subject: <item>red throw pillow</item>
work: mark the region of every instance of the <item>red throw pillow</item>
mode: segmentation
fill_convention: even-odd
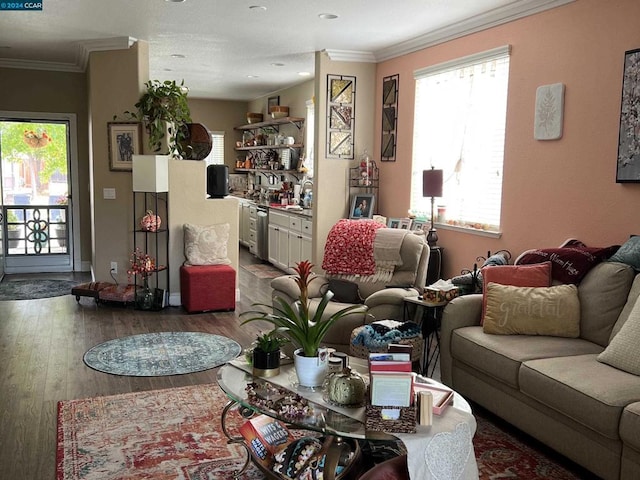
[[[551,262],[546,262],[533,265],[521,265],[488,266],[481,269],[483,281],[483,298],[481,323],[483,325],[487,302],[486,295],[488,283],[494,283],[519,287],[549,287],[551,284],[551,273],[552,269]]]
[[[614,246],[602,248],[596,247],[592,247],[572,246],[572,247],[529,250],[520,255],[516,261],[519,265],[536,264],[543,262],[551,262],[552,266],[551,273],[552,279],[562,283],[577,284],[581,281],[591,268],[602,261],[612,256],[619,248],[619,246]]]

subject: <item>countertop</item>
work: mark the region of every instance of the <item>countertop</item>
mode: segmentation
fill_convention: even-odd
[[[293,208],[287,208],[287,206],[278,205],[263,201],[258,201],[246,198],[245,196],[237,194],[230,194],[231,197],[237,198],[249,203],[255,204],[257,206],[264,207],[274,211],[279,211],[284,213],[297,215],[308,218],[311,218],[313,215],[312,209],[305,208],[301,209]]]

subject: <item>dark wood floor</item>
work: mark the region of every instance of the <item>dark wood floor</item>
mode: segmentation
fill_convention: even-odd
[[[270,279],[259,279],[240,267],[239,272],[240,299],[235,312],[225,313],[186,314],[179,308],[171,307],[159,312],[144,312],[116,306],[96,305],[91,299],[83,298],[79,304],[72,295],[38,300],[0,302],[0,479],[51,480],[55,478],[55,462],[57,402],[63,400],[215,382],[217,369],[186,375],[144,378],[116,376],[97,372],[87,367],[82,360],[84,353],[94,345],[113,338],[142,333],[166,331],[194,331],[214,333],[233,338],[243,347],[250,344],[259,330],[268,328],[268,324],[253,323],[241,327],[238,314],[249,309],[253,302],[270,303]],[[255,263],[256,259],[241,248],[241,264]]]

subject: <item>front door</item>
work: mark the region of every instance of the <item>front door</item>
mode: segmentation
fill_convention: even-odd
[[[73,257],[73,235],[70,154],[70,120],[64,116],[31,114],[30,119],[23,116],[18,118],[0,117],[0,142],[2,210],[2,235],[4,258],[4,269],[6,273],[51,272],[72,271],[74,266]]]

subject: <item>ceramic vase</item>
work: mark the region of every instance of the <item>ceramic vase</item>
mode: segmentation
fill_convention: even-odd
[[[142,310],[152,310],[154,305],[154,294],[149,286],[147,277],[144,277],[143,286],[136,291],[135,300],[135,305],[137,309]]]
[[[253,351],[253,357],[252,361],[253,369],[253,375],[265,378],[267,378],[278,375],[280,372],[280,349],[272,352],[266,352],[259,348],[255,348]]]
[[[323,382],[328,370],[328,355],[326,351],[321,352],[319,356],[313,357],[306,357],[302,355],[302,349],[297,349],[294,353],[294,362],[296,373],[300,386],[307,387],[317,387],[322,386]]]

